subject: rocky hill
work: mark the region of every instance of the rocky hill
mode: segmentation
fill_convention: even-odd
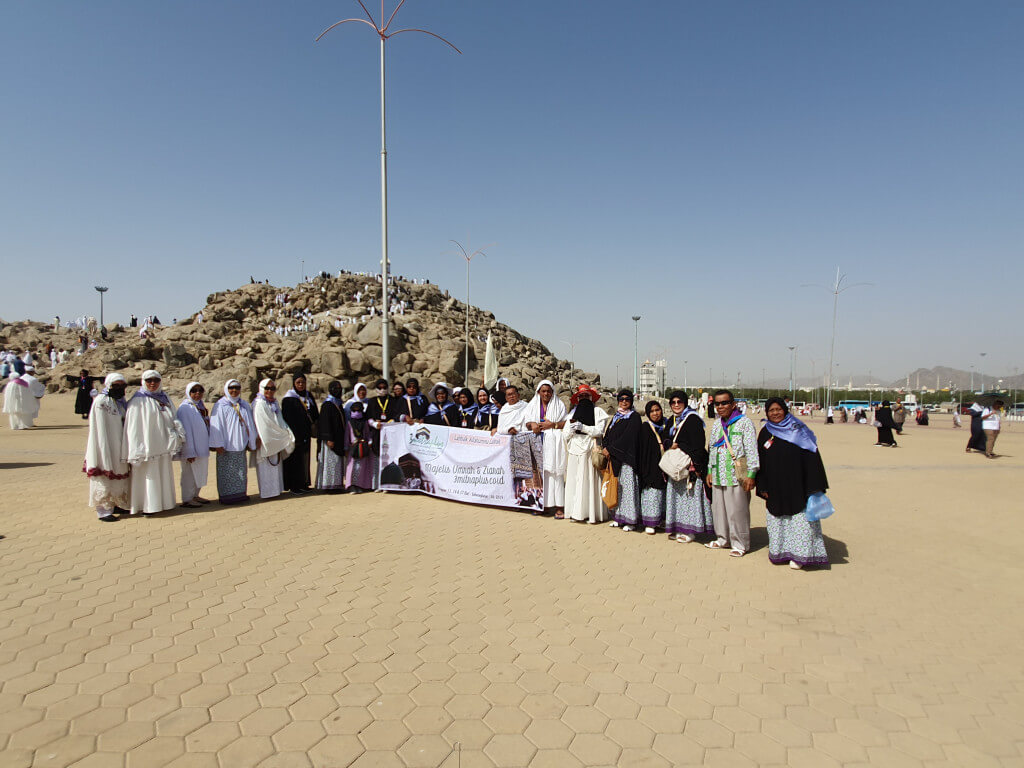
[[[372,277],[346,274],[339,277],[321,276],[291,289],[257,283],[210,295],[201,311],[173,325],[152,328],[144,340],[137,329],[107,324],[107,340],[88,335],[99,343],[78,357],[80,331],[29,321],[0,324],[0,346],[34,350],[40,357],[37,374],[52,392],[69,387],[63,376],[76,375],[83,367],[95,375],[119,370],[132,385],[138,385],[142,371],[155,367],[164,377],[164,387],[179,397],[188,381],[201,381],[212,400],[229,378],[238,378],[252,395],[261,377],[283,378],[289,387],[291,373],[306,372],[312,392],[324,394],[329,380],[340,379],[348,393],[357,380],[369,384],[381,373],[380,283]],[[390,344],[392,378],[416,376],[427,390],[431,383],[444,380],[452,385],[463,385],[465,305],[434,285],[395,281],[393,302],[405,301],[404,314],[391,315]],[[499,365],[499,374],[530,390],[539,378],[551,378],[563,391],[581,382],[599,384],[598,374],[571,370],[570,362],[556,358],[546,346],[495,320],[493,314],[470,306],[469,384],[477,387],[481,383],[486,334],[491,332]],[[59,349],[73,350],[67,362],[52,370],[43,350],[50,341]],[[371,298],[376,304],[373,317],[369,316]]]

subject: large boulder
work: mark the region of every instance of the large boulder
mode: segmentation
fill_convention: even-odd
[[[176,342],[169,342],[164,345],[162,357],[164,364],[168,370],[180,368],[195,362],[195,358],[188,352],[183,344]]]

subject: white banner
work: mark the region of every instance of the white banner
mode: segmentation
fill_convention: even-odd
[[[507,435],[492,435],[484,431],[434,425],[402,424],[385,424],[381,430],[379,487],[389,491],[414,491],[462,502],[508,507],[543,509],[542,480],[536,473],[531,478],[515,479],[511,464],[511,438]]]

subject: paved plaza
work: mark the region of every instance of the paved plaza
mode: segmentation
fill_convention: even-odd
[[[768,564],[763,504],[754,503],[754,552],[738,560],[699,545],[411,495],[309,496],[100,524],[87,506],[82,462],[86,432],[68,396],[47,396],[39,430],[17,433],[0,428],[0,585],[0,767],[187,768],[579,766],[999,767],[1024,766],[1024,542],[1022,538],[1024,425],[1014,424],[1000,436],[998,460],[963,453],[968,430],[910,425],[898,449],[873,448],[873,429],[854,425],[812,426],[818,434],[838,513],[823,524],[833,565],[826,571],[797,572]]]

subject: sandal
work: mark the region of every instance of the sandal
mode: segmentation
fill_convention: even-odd
[[[704,544],[705,547],[711,549],[727,549],[727,544],[717,539],[710,542]]]
[[[562,513],[555,513],[553,518],[557,520],[561,520],[565,519],[564,512]]]
[[[686,534],[678,534],[675,539],[677,543],[690,543],[694,541],[694,537]]]
[[[745,552],[740,549],[733,548],[730,553],[731,557],[739,558],[744,556]]]

